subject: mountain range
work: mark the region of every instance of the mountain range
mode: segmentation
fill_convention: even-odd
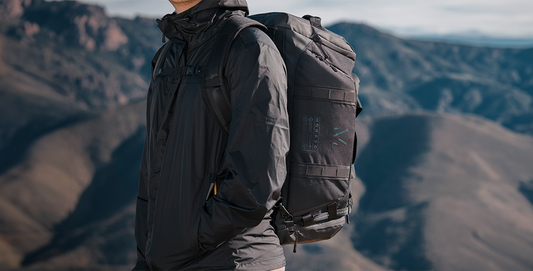
[[[342,34],[354,48],[357,54],[356,66],[354,70],[359,76],[367,91],[362,91],[361,96],[367,115],[371,115],[409,111],[429,111],[456,114],[471,113],[482,116],[520,133],[533,134],[533,113],[532,109],[533,83],[533,49],[507,49],[457,45],[438,42],[407,40],[398,38],[378,31],[366,25],[359,24],[339,23],[328,28],[333,31]]]
[[[332,240],[300,246],[296,254],[286,247],[287,270],[532,270],[533,264],[533,201],[533,49],[505,49],[403,39],[384,33],[364,24],[340,23],[326,27],[345,37],[358,54],[354,71],[361,79],[360,95],[364,108],[358,123],[359,152],[356,164],[358,178],[352,184],[355,204],[350,223]],[[0,3],[0,269],[47,270],[89,269],[124,270],[132,267],[136,257],[133,229],[139,165],[146,128],[144,106],[152,56],[161,45],[161,34],[154,19],[140,18],[110,18],[101,7],[71,1],[5,0]]]
[[[461,32],[453,34],[443,34],[439,35],[431,34],[411,34],[404,37],[415,40],[428,41],[439,41],[448,43],[475,46],[485,46],[503,48],[528,48],[533,47],[533,39],[529,38],[500,37],[494,37],[475,31],[469,31],[465,32]]]

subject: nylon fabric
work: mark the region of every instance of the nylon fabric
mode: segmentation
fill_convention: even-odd
[[[255,15],[249,17],[265,25],[269,35],[281,52],[288,69],[288,92],[291,123],[291,141],[289,161],[290,166],[289,175],[282,189],[282,199],[275,210],[274,226],[282,245],[293,244],[296,253],[296,243],[306,243],[329,239],[337,234],[347,220],[347,215],[351,205],[351,196],[350,181],[354,171],[353,160],[356,154],[357,137],[355,131],[355,119],[360,110],[360,104],[357,98],[358,79],[352,75],[355,58],[355,53],[349,44],[341,37],[323,28],[318,17],[308,16],[301,18],[285,13],[275,12]]]
[[[259,270],[277,269],[285,265],[283,251],[270,223],[271,210],[278,199],[286,174],[286,158],[289,147],[289,128],[286,91],[287,82],[285,65],[272,41],[260,29],[244,29],[235,40],[231,48],[225,73],[230,89],[232,120],[229,135],[224,134],[211,114],[202,94],[206,82],[202,73],[182,77],[169,74],[160,74],[150,87],[147,99],[147,133],[141,165],[135,234],[138,254],[136,270],[196,270],[200,269]],[[203,1],[185,13],[168,15],[158,22],[163,34],[173,43],[164,59],[162,68],[166,70],[181,67],[204,67],[209,64],[209,56],[216,36],[227,16],[244,16],[249,11],[244,0],[221,0],[217,1]],[[209,193],[217,180],[217,196]],[[152,61],[152,70],[161,52],[161,48]]]

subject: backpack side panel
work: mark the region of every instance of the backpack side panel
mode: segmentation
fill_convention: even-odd
[[[305,243],[328,239],[335,235],[343,226],[351,205],[350,180],[353,175],[353,165],[355,156],[356,138],[354,126],[357,112],[357,103],[356,82],[351,74],[355,63],[355,53],[349,44],[341,37],[319,26],[312,26],[309,20],[283,13],[268,13],[249,16],[268,27],[268,32],[284,58],[288,73],[289,87],[288,91],[291,128],[291,138],[289,174],[282,191],[283,202],[276,210],[273,224],[282,244]]]

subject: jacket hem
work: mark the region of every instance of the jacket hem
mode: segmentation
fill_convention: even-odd
[[[260,261],[255,261],[253,262],[240,265],[237,265],[235,269],[233,270],[244,271],[265,271],[278,269],[283,267],[286,266],[286,261],[283,253],[279,257],[272,259]]]

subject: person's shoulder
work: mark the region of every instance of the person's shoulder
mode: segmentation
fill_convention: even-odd
[[[156,52],[151,61],[152,65],[155,65],[159,57],[163,52],[166,46],[172,46],[171,41],[167,41],[167,43],[163,44]]]
[[[270,47],[275,48],[275,45],[268,35],[262,30],[257,27],[248,27],[242,30],[237,36],[232,47],[236,49],[239,48],[243,48],[261,46],[266,46]]]
[[[267,34],[262,30],[257,27],[248,27],[242,30],[239,34],[237,38],[238,38],[242,39],[245,44],[254,43],[271,43],[273,44],[271,40]]]

